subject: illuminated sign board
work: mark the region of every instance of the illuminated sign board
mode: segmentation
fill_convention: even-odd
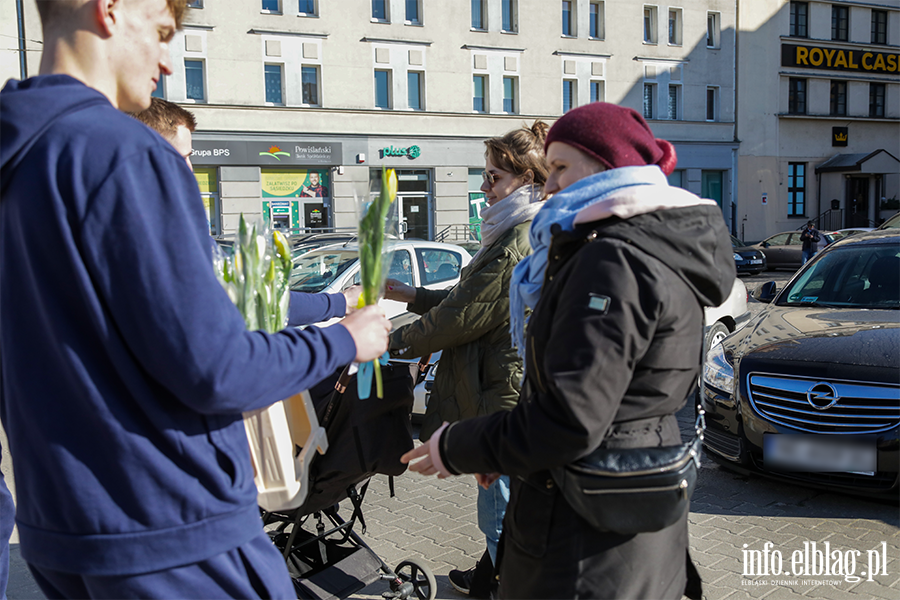
[[[867,49],[844,49],[804,45],[782,44],[782,67],[789,67],[861,72],[875,74],[897,74],[900,70],[900,54],[874,51]]]

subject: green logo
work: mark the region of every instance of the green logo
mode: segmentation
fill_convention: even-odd
[[[390,157],[406,157],[410,159],[417,159],[421,154],[421,149],[416,145],[405,148],[397,148],[390,146],[380,149],[381,158]]]
[[[279,161],[282,160],[278,157],[283,156],[290,157],[291,155],[290,153],[282,151],[279,147],[273,145],[267,152],[260,152],[259,155],[262,156],[269,156]]]

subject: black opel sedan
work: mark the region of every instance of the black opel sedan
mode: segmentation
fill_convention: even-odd
[[[767,269],[767,265],[766,256],[763,251],[757,248],[749,246],[741,240],[731,235],[731,241],[733,246],[733,250],[736,269],[739,274],[744,273],[757,274]]]
[[[752,295],[769,305],[746,326],[709,351],[703,368],[701,402],[706,412],[707,429],[704,442],[709,457],[729,468],[836,491],[899,500],[898,475],[900,468],[900,230],[864,232],[834,243],[801,269],[778,294],[773,281],[762,285]]]

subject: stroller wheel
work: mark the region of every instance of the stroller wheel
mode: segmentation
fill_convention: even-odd
[[[419,600],[435,600],[437,592],[437,584],[436,579],[430,568],[417,559],[408,559],[399,563],[394,571],[398,577],[404,582],[411,582],[415,593],[415,597]]]

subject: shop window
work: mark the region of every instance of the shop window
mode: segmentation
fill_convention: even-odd
[[[378,22],[390,23],[389,12],[389,0],[372,0],[372,20]]]
[[[709,12],[707,16],[707,48],[719,48],[721,44],[721,18],[719,13]]]
[[[830,104],[830,115],[835,116],[846,116],[847,112],[847,84],[843,81],[831,81]]]
[[[590,81],[590,102],[600,102],[604,101],[604,86],[602,81]]]
[[[884,45],[888,43],[887,34],[888,12],[883,10],[872,10],[871,25],[871,43]]]
[[[718,87],[708,87],[706,97],[706,120],[713,122],[718,121],[719,117],[719,108]]]
[[[298,11],[299,15],[304,16],[318,16],[318,13],[316,4],[316,0],[298,0]]]
[[[407,75],[408,83],[408,107],[414,110],[424,110],[424,73],[421,72],[409,71]]]
[[[486,0],[471,0],[471,29],[483,31],[487,30],[486,9]]]
[[[374,74],[375,88],[375,104],[376,108],[387,109],[392,109],[391,88],[391,76],[390,71],[384,70],[375,70]]]
[[[870,83],[869,96],[869,117],[885,117],[885,83]]]
[[[487,112],[487,76],[483,75],[473,75],[473,110],[477,112]]]
[[[682,9],[670,8],[668,12],[668,45],[682,45]]]
[[[792,1],[790,4],[790,22],[789,35],[792,37],[800,37],[804,38],[808,37],[808,2],[796,2]]]
[[[654,84],[645,83],[643,87],[643,115],[645,119],[654,119],[655,91],[656,85]]]
[[[806,163],[789,163],[788,168],[788,216],[801,216],[805,215],[805,183]]]
[[[305,105],[316,106],[320,104],[319,91],[319,67],[315,66],[301,66],[301,73],[302,103]]]
[[[504,92],[503,101],[503,112],[511,114],[514,114],[518,112],[517,103],[517,78],[511,77],[503,77],[503,88]]]
[[[501,28],[502,31],[508,33],[514,33],[518,31],[517,22],[517,0],[501,0],[502,23]]]
[[[261,0],[261,11],[267,13],[272,13],[277,14],[281,13],[281,0]]]
[[[574,80],[563,80],[563,113],[565,113],[576,106],[577,98],[577,82]]]
[[[574,7],[574,2],[570,0],[562,0],[562,36],[572,37],[576,36],[576,31]]]
[[[421,0],[406,0],[406,11],[405,20],[406,24],[417,25],[421,25],[422,21],[421,8],[422,10]]]
[[[643,6],[643,39],[644,43],[653,44],[657,44],[658,7],[654,6]]]
[[[723,171],[707,171],[701,171],[701,197],[703,198],[715,200],[721,208],[723,204],[723,188],[724,176]]]
[[[668,98],[667,111],[669,120],[679,120],[681,115],[681,104],[680,100],[681,94],[681,85],[668,85]]]
[[[789,78],[789,85],[788,114],[806,114],[807,110],[806,94],[807,88],[807,80],[799,78]]]
[[[186,94],[187,99],[201,102],[205,100],[204,69],[204,63],[200,60],[184,60],[185,72]]]
[[[209,227],[210,235],[217,236],[222,233],[221,224],[218,187],[217,184],[217,168],[201,168],[195,167],[193,170],[196,178],[206,214]]]
[[[590,3],[589,28],[589,37],[592,39],[601,40],[605,38],[605,4],[601,1],[592,0]]]
[[[849,7],[845,6],[832,5],[832,40],[841,41],[848,41],[849,23]]]
[[[264,67],[265,89],[265,95],[266,103],[279,105],[283,104],[283,69],[282,65],[276,64],[266,64]]]

